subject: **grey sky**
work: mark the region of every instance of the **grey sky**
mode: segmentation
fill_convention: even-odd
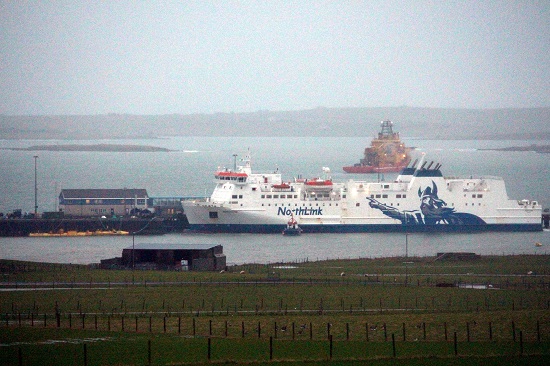
[[[307,109],[319,106],[334,107],[420,106],[425,107],[493,108],[550,106],[550,1],[183,1],[36,1],[0,1],[0,114],[92,114],[115,113],[147,114],[236,112]]]

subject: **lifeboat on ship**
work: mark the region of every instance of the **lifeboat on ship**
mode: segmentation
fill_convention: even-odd
[[[332,190],[333,186],[333,183],[331,177],[329,176],[330,170],[331,169],[327,167],[323,167],[322,169],[324,173],[323,177],[319,177],[307,180],[306,180],[302,183],[304,184],[306,189],[323,190]]]
[[[244,172],[237,172],[226,170],[222,171],[219,171],[215,172],[215,179],[222,181],[229,181],[239,183],[245,183],[248,177],[248,174]]]
[[[307,180],[303,183],[307,186],[314,187],[325,187],[332,188],[333,184],[332,180],[326,179],[316,178],[311,180]]]
[[[286,183],[281,183],[279,184],[273,184],[272,187],[273,189],[280,190],[287,190],[291,188],[290,184]]]

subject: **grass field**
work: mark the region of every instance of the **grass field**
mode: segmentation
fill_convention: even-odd
[[[2,273],[0,311],[0,363],[8,365],[95,365],[235,363],[319,364],[350,365],[367,363],[376,365],[397,364],[485,364],[548,364],[550,359],[550,255],[531,256],[495,256],[466,261],[437,261],[432,258],[355,259],[261,265],[255,264],[231,267],[223,273],[200,272],[122,271],[92,269],[88,266],[0,261]]]

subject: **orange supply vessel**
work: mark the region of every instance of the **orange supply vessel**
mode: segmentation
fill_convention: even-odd
[[[378,137],[372,140],[370,147],[365,148],[364,153],[364,158],[360,159],[360,162],[351,166],[346,166],[342,169],[347,173],[357,173],[361,174],[368,173],[399,172],[408,165],[411,159],[409,153],[411,148],[406,147],[404,143],[400,140],[399,133],[393,131],[392,127],[393,123],[389,120],[381,121],[381,132],[379,132]]]

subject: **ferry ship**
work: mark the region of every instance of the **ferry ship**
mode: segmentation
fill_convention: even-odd
[[[451,231],[466,232],[489,231],[541,231],[541,206],[537,201],[508,199],[504,181],[497,177],[468,178],[444,177],[440,169],[441,165],[421,159],[404,168],[393,182],[374,182],[351,180],[342,183],[332,182],[329,168],[323,168],[324,175],[311,179],[296,179],[284,182],[280,173],[252,173],[250,151],[243,160],[243,165],[232,170],[222,169],[216,172],[214,176],[216,185],[210,198],[183,202],[190,230],[205,232],[279,233],[285,228],[289,219],[293,216],[303,233],[320,232],[324,233],[379,232],[444,232]]]
[[[400,140],[399,133],[393,131],[393,124],[390,120],[381,121],[381,132],[379,132],[378,137],[372,140],[370,147],[365,148],[364,153],[364,158],[360,159],[360,162],[351,166],[344,166],[343,170],[347,173],[361,174],[372,173],[399,172],[409,164],[411,160],[410,153],[411,148],[405,146],[405,144]]]

